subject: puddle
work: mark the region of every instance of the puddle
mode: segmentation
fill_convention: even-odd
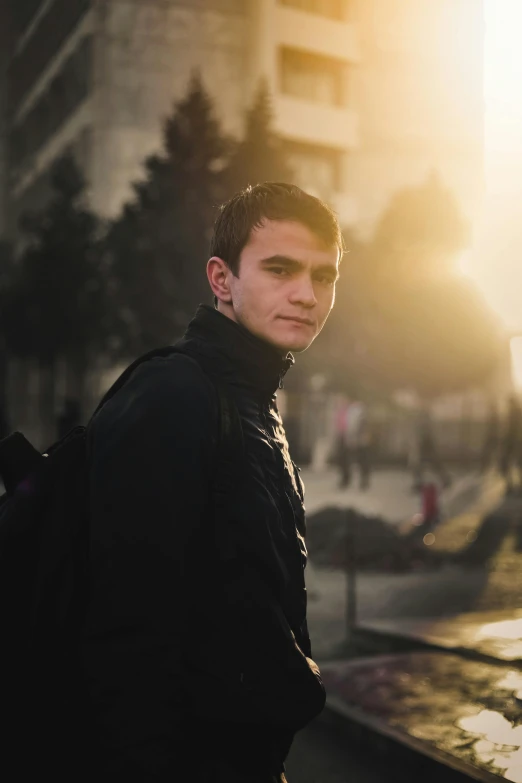
[[[519,640],[522,648],[522,619],[508,620],[485,624],[475,631],[474,636],[475,640],[491,639]]]
[[[472,735],[480,738],[472,745],[478,761],[484,766],[491,766],[500,772],[503,778],[514,783],[522,783],[522,725],[514,726],[498,712],[487,710],[483,710],[476,715],[463,718],[457,722],[457,727]]]
[[[411,653],[402,655],[383,656],[382,660],[350,662],[330,672],[325,668],[323,675],[327,691],[331,688],[349,704],[357,707],[394,727],[468,763],[488,771],[514,783],[522,783],[522,707],[516,698],[522,697],[522,671],[509,670],[490,664],[466,660],[450,654]]]

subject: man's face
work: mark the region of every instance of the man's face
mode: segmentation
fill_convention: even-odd
[[[321,330],[333,306],[335,295],[335,285],[338,275],[338,250],[336,246],[328,247],[304,225],[298,222],[265,220],[261,226],[252,231],[249,241],[241,253],[238,278],[230,274],[229,281],[232,302],[233,318],[255,335],[274,346],[285,355],[288,351],[299,352],[305,350]]]

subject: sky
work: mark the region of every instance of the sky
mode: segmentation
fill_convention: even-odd
[[[510,330],[522,330],[522,38],[522,0],[485,0],[485,77],[486,191],[482,216],[476,227],[474,247],[467,271],[483,291],[487,300]]]

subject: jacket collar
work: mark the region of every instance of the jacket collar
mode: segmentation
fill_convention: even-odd
[[[294,358],[290,352],[284,357],[273,347],[256,336],[215,309],[207,305],[200,305],[179,344],[184,349],[198,354],[211,372],[229,383],[244,386],[267,395],[273,396],[277,389],[282,387],[284,375],[294,363]]]

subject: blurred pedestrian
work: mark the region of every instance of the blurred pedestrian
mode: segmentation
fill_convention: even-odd
[[[335,460],[339,468],[340,473],[339,482],[339,487],[342,488],[346,487],[348,483],[349,475],[347,468],[348,464],[347,449],[347,441],[346,436],[348,412],[350,401],[346,395],[341,395],[337,407],[335,415],[335,431],[336,435],[335,448]]]
[[[440,521],[439,492],[439,489],[436,483],[427,481],[422,487],[422,509],[423,525],[426,530],[433,530]]]
[[[424,480],[425,470],[430,469],[440,481],[444,489],[451,485],[451,476],[444,466],[438,452],[435,439],[433,421],[431,413],[428,408],[424,408],[419,411],[414,433],[416,460],[413,466],[413,480],[414,478],[413,490],[416,492],[422,491]]]
[[[519,400],[516,395],[512,394],[508,398],[507,412],[502,429],[499,460],[501,473],[506,481],[506,491],[509,495],[520,489],[521,485],[522,457],[522,413]]]
[[[351,484],[353,468],[356,464],[359,471],[359,483],[361,490],[369,488],[371,465],[371,435],[366,406],[361,400],[354,400],[344,397],[338,409],[336,422],[338,462],[340,471],[339,488],[346,488]]]
[[[69,431],[80,424],[81,416],[81,407],[78,399],[70,397],[66,397],[61,411],[57,417],[57,434],[58,440],[66,436]]]
[[[360,483],[361,489],[365,490],[369,488],[370,483],[373,459],[373,433],[371,424],[366,406],[363,406],[359,427],[357,451],[358,460],[360,471]]]

